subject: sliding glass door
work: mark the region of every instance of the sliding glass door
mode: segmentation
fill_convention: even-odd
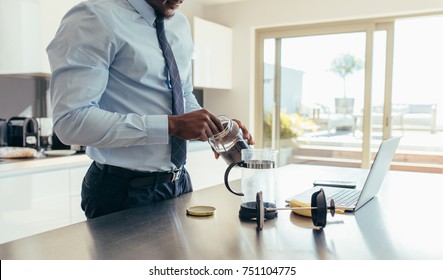
[[[443,142],[441,129],[443,122],[443,77],[443,38],[442,34],[443,26],[443,15],[434,16],[400,19],[395,22],[392,98],[392,115],[397,117],[398,122],[393,129],[393,134],[402,136],[402,143],[403,149],[398,153],[397,157],[402,160],[397,167],[402,170],[409,170],[413,168],[417,171],[443,173]]]
[[[443,28],[443,16],[425,18],[404,20],[388,19],[369,21],[287,27],[279,29],[264,29],[257,32],[257,94],[259,101],[256,114],[258,122],[257,130],[262,131],[260,144],[265,147],[271,147],[280,151],[280,166],[291,163],[318,164],[359,167],[369,167],[382,140],[396,135],[403,138],[392,169],[436,172],[443,170],[443,160],[436,159],[436,152],[443,152],[442,144],[438,145],[440,121],[437,109],[443,106],[443,86],[441,82],[443,57],[443,41],[438,34]],[[426,138],[436,143],[430,145],[416,143]],[[427,159],[423,150],[433,150]],[[425,163],[432,155],[434,163]]]
[[[373,53],[373,42],[374,26],[370,24],[362,24],[354,26],[316,27],[293,30],[284,34],[266,34],[272,36],[263,39],[263,55],[262,59],[263,75],[262,93],[263,101],[263,146],[280,150],[280,165],[291,163],[308,163],[359,167],[365,165],[363,149],[364,141],[370,141],[363,139],[365,103],[371,87],[367,84],[371,79],[367,72],[372,72],[372,63],[366,63],[368,54]],[[378,42],[386,49],[385,41]],[[369,165],[370,157],[368,153],[366,165]]]

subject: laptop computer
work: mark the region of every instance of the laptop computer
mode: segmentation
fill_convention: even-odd
[[[388,171],[396,150],[400,141],[400,137],[395,137],[382,141],[373,163],[369,171],[369,173],[361,190],[355,189],[333,187],[317,186],[286,199],[288,203],[294,199],[298,201],[311,204],[311,194],[323,187],[326,196],[328,205],[330,200],[334,199],[336,206],[347,211],[356,211],[376,196]]]

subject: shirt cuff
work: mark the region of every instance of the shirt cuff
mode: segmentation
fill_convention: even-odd
[[[168,116],[166,115],[155,115],[153,116],[149,116],[149,119],[147,125],[148,140],[149,144],[166,144],[169,142],[168,129]]]

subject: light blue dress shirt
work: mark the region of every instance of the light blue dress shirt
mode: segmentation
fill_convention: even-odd
[[[167,76],[164,58],[157,37],[154,22],[156,17],[153,8],[143,0],[89,0],[74,7],[65,15],[55,37],[46,49],[52,70],[50,89],[53,112],[54,130],[63,143],[87,146],[86,152],[90,158],[101,163],[139,170],[156,171],[176,169],[170,158],[170,148],[167,117],[172,111],[172,95],[167,83]],[[174,53],[181,76],[184,95],[186,112],[201,109],[192,92],[192,64],[193,44],[189,22],[183,14],[177,11],[171,19],[165,20],[166,35]]]

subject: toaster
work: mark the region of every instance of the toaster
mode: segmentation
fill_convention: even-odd
[[[24,147],[28,147],[38,149],[39,147],[39,132],[38,123],[35,118],[21,117],[11,117],[7,123],[7,146]]]
[[[3,146],[7,146],[8,139],[7,136],[7,120],[5,119],[1,119],[0,117],[0,147]]]

